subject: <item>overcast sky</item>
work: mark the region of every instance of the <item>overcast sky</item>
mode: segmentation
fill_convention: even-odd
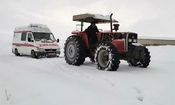
[[[55,35],[55,36],[60,38],[69,36],[72,30],[75,30],[75,26],[77,23],[72,21],[72,16],[76,14],[85,13],[95,13],[107,15],[111,13],[115,13],[113,17],[119,21],[120,27],[120,31],[126,31],[137,32],[140,36],[167,37],[175,37],[175,11],[174,13],[175,7],[175,0],[0,0],[0,33],[8,33],[12,34],[16,26],[24,25],[32,23],[40,23],[48,25],[49,27]]]

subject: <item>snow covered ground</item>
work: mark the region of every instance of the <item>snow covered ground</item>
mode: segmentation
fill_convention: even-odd
[[[106,71],[101,71],[96,69],[96,65],[92,63],[87,59],[84,65],[80,66],[73,66],[66,64],[63,55],[59,58],[50,58],[34,59],[26,56],[18,57],[14,56],[11,52],[11,39],[7,40],[1,38],[0,41],[0,105],[175,105],[175,76],[175,46],[156,46],[148,47],[150,51],[152,56],[150,66],[147,68],[129,67],[125,61],[122,61],[118,70],[114,72]]]

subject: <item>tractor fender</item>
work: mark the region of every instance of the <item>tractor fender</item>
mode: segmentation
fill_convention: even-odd
[[[71,33],[75,36],[80,36],[81,37],[83,41],[84,47],[88,49],[89,47],[88,37],[86,32],[73,32]]]

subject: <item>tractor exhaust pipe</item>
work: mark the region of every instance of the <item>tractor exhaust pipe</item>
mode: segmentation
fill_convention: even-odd
[[[81,21],[81,33],[83,30],[83,21]]]
[[[113,32],[112,21],[113,12],[112,14],[111,12],[110,19],[110,26],[111,32]]]

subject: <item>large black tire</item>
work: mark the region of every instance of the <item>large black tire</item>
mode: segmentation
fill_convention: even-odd
[[[73,36],[68,37],[66,41],[64,49],[64,53],[65,59],[68,64],[75,65],[79,66],[80,65],[84,63],[85,59],[85,52],[83,42],[81,38],[82,37],[71,35]]]
[[[143,58],[140,62],[140,67],[147,68],[148,64],[149,66],[151,55],[150,57],[150,53],[146,47],[144,47],[144,60]]]
[[[143,55],[143,58],[141,59],[132,59],[129,61],[128,61],[130,66],[138,66],[144,68],[145,68],[149,65],[151,56],[150,57],[150,52],[148,50],[144,45],[143,48],[144,46],[142,53],[139,55]]]
[[[15,56],[20,56],[20,55],[17,49],[15,49],[15,53],[14,51]]]
[[[103,43],[101,44],[100,44],[96,51],[95,58],[97,66],[98,69],[103,70],[112,71],[116,71],[118,69],[120,62],[120,58],[119,54],[117,50],[112,43]]]
[[[135,59],[131,59],[129,62],[129,66],[138,66],[139,65],[139,61]]]

